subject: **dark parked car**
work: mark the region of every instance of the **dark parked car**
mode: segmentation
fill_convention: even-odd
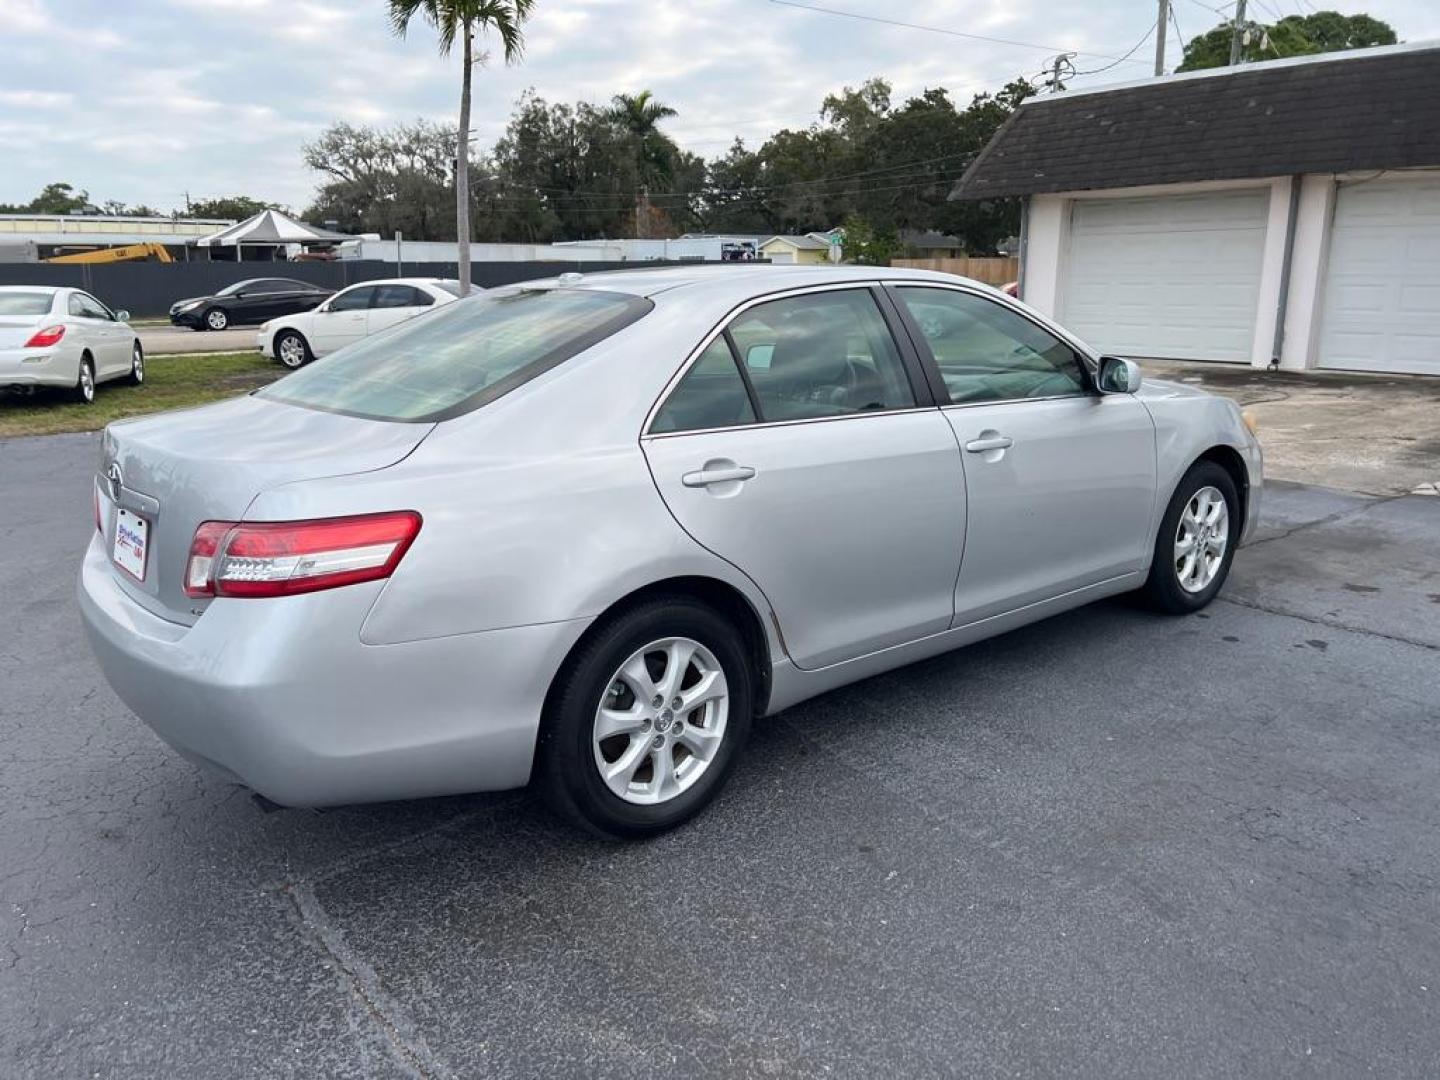
[[[169,313],[172,324],[200,330],[223,330],[232,325],[263,323],[273,318],[312,310],[333,294],[334,290],[292,279],[282,278],[260,278],[237,282],[225,287],[212,296],[184,299],[172,305]]]

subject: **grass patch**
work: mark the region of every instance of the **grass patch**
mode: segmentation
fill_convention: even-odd
[[[94,404],[86,405],[72,401],[68,391],[38,389],[32,394],[0,391],[0,437],[50,434],[95,430],[116,419],[198,405],[244,393],[277,379],[285,369],[255,351],[184,356],[146,357],[144,384],[137,387],[118,380],[98,385]]]

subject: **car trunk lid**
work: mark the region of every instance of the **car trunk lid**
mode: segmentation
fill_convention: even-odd
[[[35,316],[0,316],[0,349],[21,348],[41,326],[44,320],[49,319],[54,323],[61,322],[60,317],[45,315]]]
[[[327,413],[249,396],[187,411],[113,424],[106,431],[97,483],[107,501],[144,519],[147,534],[144,573],[140,578],[112,563],[111,571],[131,598],[161,617],[188,624],[198,619],[207,601],[186,596],[182,580],[196,526],[206,520],[239,521],[259,493],[286,483],[383,469],[406,457],[433,429],[433,425],[384,422]],[[103,514],[107,548],[114,550],[117,513]]]

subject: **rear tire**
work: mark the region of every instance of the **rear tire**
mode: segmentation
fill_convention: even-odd
[[[77,377],[77,382],[72,392],[76,400],[80,403],[90,405],[94,403],[96,393],[93,361],[88,354],[82,357]]]
[[[274,348],[275,356],[281,365],[290,370],[296,370],[313,360],[313,354],[305,338],[298,331],[287,329],[282,331],[275,337]]]
[[[725,784],[747,738],[753,713],[755,679],[743,637],[729,621],[713,609],[685,596],[664,596],[642,603],[596,627],[559,672],[548,699],[537,749],[536,784],[548,804],[564,818],[605,839],[645,838],[674,828],[703,810]]]
[[[145,375],[144,370],[144,358],[142,346],[138,340],[132,346],[132,365],[128,380],[131,385],[138,386],[143,384]]]
[[[1242,528],[1238,494],[1229,472],[1212,461],[1199,461],[1187,471],[1178,485],[1163,516],[1157,536],[1149,576],[1139,595],[1155,610],[1172,614],[1186,614],[1200,610],[1212,602],[1226,580]]]
[[[204,315],[201,328],[216,331],[222,331],[228,328],[229,323],[228,314],[223,308],[211,308]]]

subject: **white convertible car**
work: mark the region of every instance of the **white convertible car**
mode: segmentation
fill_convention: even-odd
[[[462,296],[460,283],[454,280],[434,278],[398,278],[364,282],[342,290],[312,310],[270,320],[261,327],[256,342],[266,357],[276,359],[287,368],[298,369],[308,362],[440,305],[452,302]],[[484,291],[472,286],[471,294]]]
[[[144,378],[144,356],[138,337],[128,324],[129,312],[114,312],[88,293],[75,288],[47,286],[0,286],[0,387],[53,387],[71,390],[77,400],[88,404],[94,401],[96,383],[125,377],[138,386]]]

